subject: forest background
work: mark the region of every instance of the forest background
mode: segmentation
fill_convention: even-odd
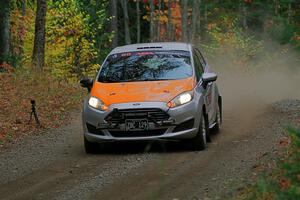
[[[300,70],[300,0],[145,0],[0,0],[0,146],[26,135],[34,133],[38,130],[46,128],[55,128],[68,121],[68,112],[75,109],[79,109],[84,92],[78,86],[78,80],[83,77],[94,77],[105,57],[114,47],[126,44],[148,42],[179,41],[192,43],[202,49],[211,66],[222,71],[233,70],[253,74],[262,69],[272,70],[279,67],[283,70]],[[28,124],[32,98],[37,102],[37,110],[42,126],[37,126],[32,123]],[[266,195],[266,200],[270,191],[267,186],[270,183],[266,181],[257,186],[255,195]],[[292,195],[299,195],[299,177],[290,181],[287,190],[298,183],[298,187],[293,187]],[[298,166],[293,173],[300,174]],[[300,133],[294,130],[289,131],[295,135]],[[299,138],[295,144],[299,150]],[[271,183],[269,188],[274,188]],[[274,60],[278,61],[274,66]]]

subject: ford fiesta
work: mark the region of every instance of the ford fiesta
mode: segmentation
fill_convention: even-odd
[[[87,88],[89,92],[84,100],[83,113],[84,146],[87,153],[94,153],[103,142],[120,141],[155,140],[185,140],[193,150],[204,150],[209,139],[209,133],[211,129],[219,130],[222,119],[222,100],[216,84],[217,75],[209,71],[208,65],[201,52],[195,46],[184,43],[148,43],[129,45],[115,48],[106,58],[95,79],[84,79],[80,81],[81,86]]]

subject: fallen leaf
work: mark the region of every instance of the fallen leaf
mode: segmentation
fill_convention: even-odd
[[[291,184],[290,180],[283,178],[282,177],[279,181],[279,185],[281,190],[284,190],[290,187],[291,185]]]

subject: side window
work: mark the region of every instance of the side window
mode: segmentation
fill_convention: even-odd
[[[206,65],[206,63],[201,53],[198,49],[196,49],[196,53],[199,58],[199,60],[200,60],[203,71],[204,71],[204,69]]]
[[[203,68],[199,58],[196,52],[194,51],[193,50],[193,55],[195,70],[197,81],[198,82],[200,80],[203,73]]]

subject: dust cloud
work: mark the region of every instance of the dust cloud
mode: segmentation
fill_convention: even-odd
[[[210,66],[214,72],[218,73],[218,78],[217,82],[220,92],[223,97],[223,106],[225,114],[231,114],[238,115],[241,121],[246,122],[254,118],[261,113],[266,112],[266,108],[273,103],[281,100],[290,99],[300,99],[300,58],[298,53],[298,55],[290,50],[290,48],[281,47],[278,45],[272,45],[271,47],[267,48],[259,55],[251,60],[252,65],[244,66],[236,64],[225,55],[216,56],[212,59],[209,60]]]

